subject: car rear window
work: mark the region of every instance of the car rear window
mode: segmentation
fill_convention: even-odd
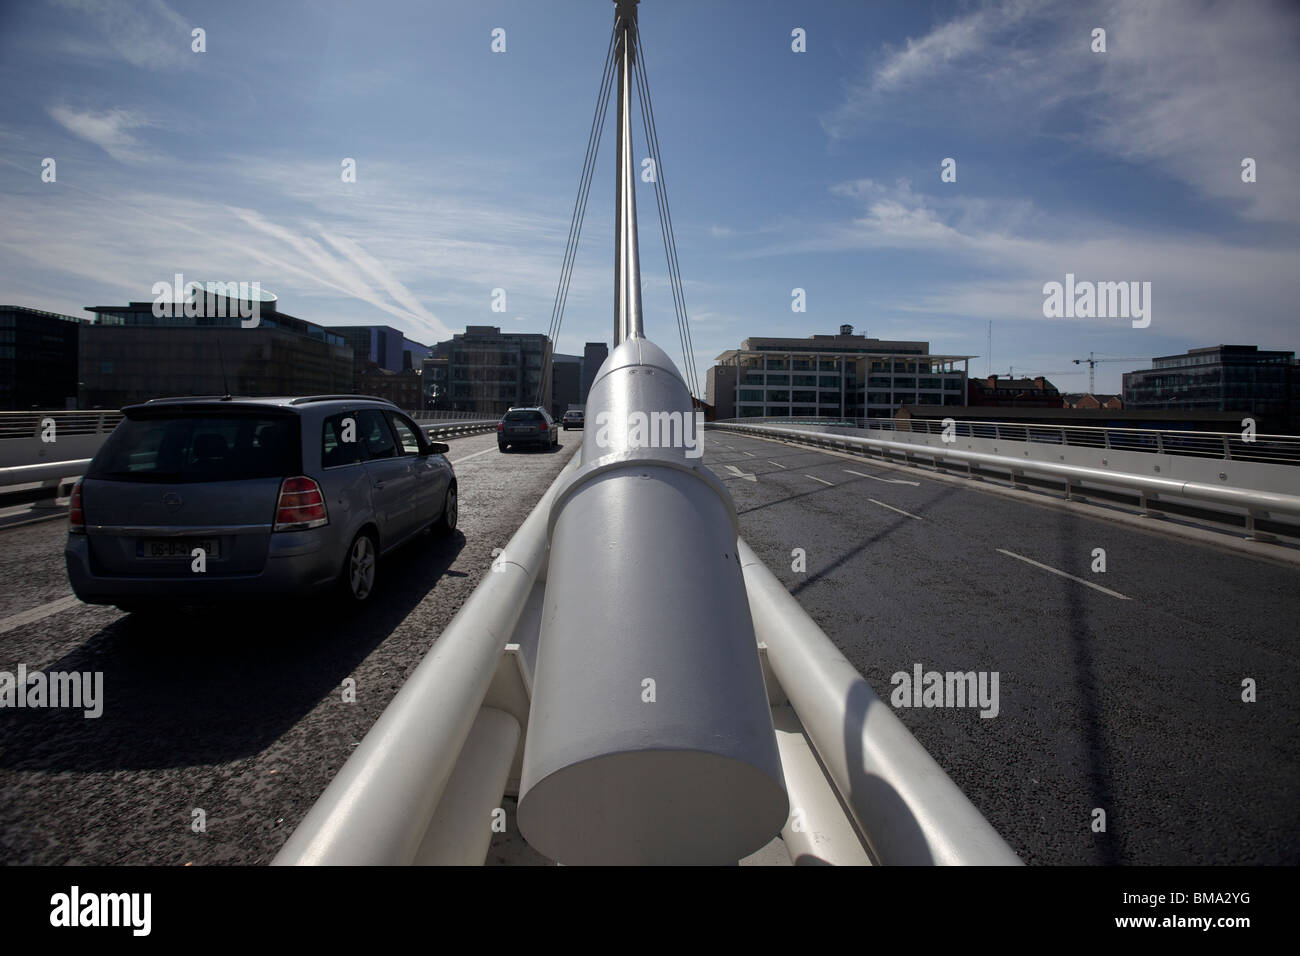
[[[157,414],[123,420],[110,436],[87,470],[87,478],[114,480],[166,482],[170,483],[232,481],[296,475],[302,472],[298,416],[179,413],[175,415]]]
[[[538,421],[542,420],[542,415],[539,411],[533,410],[514,410],[506,413],[503,421]]]

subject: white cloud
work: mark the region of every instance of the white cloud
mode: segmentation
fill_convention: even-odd
[[[1294,7],[1264,2],[1250,5],[1247,14],[1239,3],[1177,0],[1110,1],[1097,7],[1021,2],[990,3],[945,23],[884,57],[821,122],[832,138],[853,136],[883,121],[923,114],[929,123],[988,132],[991,126],[1014,128],[1020,137],[1040,135],[1064,122],[1074,146],[1145,166],[1192,186],[1207,198],[1230,203],[1244,219],[1300,224],[1300,190],[1290,172],[1300,148],[1300,56],[1300,17]],[[1259,182],[1242,184],[1239,163],[1247,155],[1259,161]],[[1091,29],[1100,25],[1107,30],[1107,53],[1091,53]]]
[[[128,130],[154,125],[146,117],[128,110],[116,109],[101,113],[83,112],[63,106],[52,106],[48,110],[50,116],[71,133],[99,147],[120,162],[135,164],[144,162],[151,158]]]

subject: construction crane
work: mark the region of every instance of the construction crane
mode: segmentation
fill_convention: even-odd
[[[1150,362],[1147,357],[1095,357],[1094,353],[1090,352],[1087,358],[1077,358],[1072,360],[1075,365],[1087,363],[1089,367],[1089,394],[1095,394],[1095,366],[1101,363],[1124,362]]]

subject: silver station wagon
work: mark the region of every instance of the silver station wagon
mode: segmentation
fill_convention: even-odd
[[[347,603],[361,604],[375,592],[378,558],[431,528],[435,534],[450,535],[457,523],[457,482],[443,443],[434,443],[392,403],[371,397],[334,395],[292,398],[185,398],[156,400],[123,409],[125,417],[98,452],[72,494],[65,559],[71,586],[81,601],[138,610],[166,603],[198,603],[236,598],[300,595],[337,589]]]

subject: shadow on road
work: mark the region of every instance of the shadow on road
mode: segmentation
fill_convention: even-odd
[[[466,542],[458,531],[447,539],[420,536],[380,562],[377,590],[365,608],[347,612],[332,598],[179,610],[168,614],[134,614],[119,618],[44,670],[103,673],[103,714],[87,719],[80,709],[11,710],[4,715],[0,769],[88,772],[215,764],[257,754],[279,738],[340,684],[419,604],[443,576],[464,576],[448,570]]]

